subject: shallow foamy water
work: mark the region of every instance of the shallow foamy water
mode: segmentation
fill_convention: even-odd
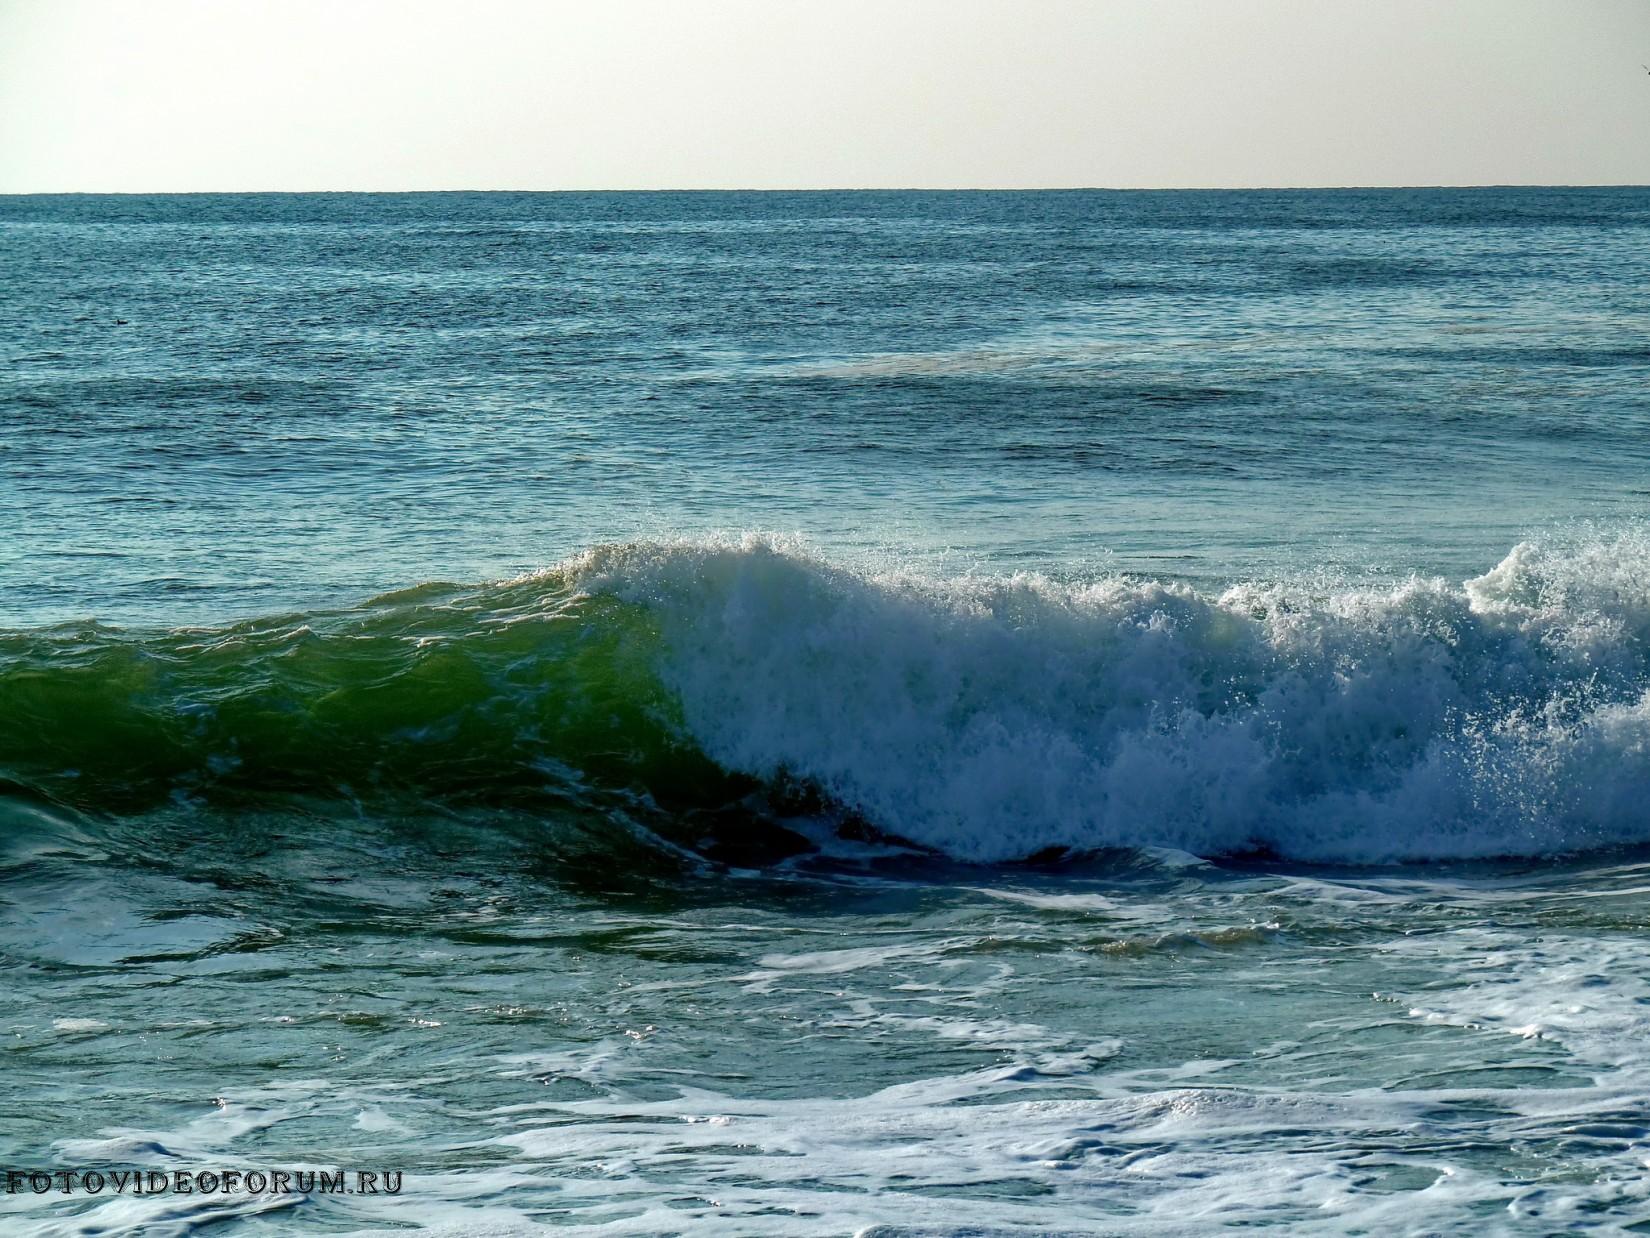
[[[1642,860],[1361,872],[1269,864],[1211,865],[1172,853],[1117,855],[1076,869],[969,871],[864,847],[854,858],[796,860],[773,871],[569,869],[531,829],[468,835],[451,822],[364,821],[318,850],[301,816],[262,819],[259,844],[230,857],[237,825],[199,815],[173,823],[206,840],[193,855],[161,854],[136,871],[65,831],[39,843],[28,888],[9,896],[8,1089],[45,1101],[12,1113],[0,1138],[0,1161],[49,1168],[403,1170],[401,1196],[4,1197],[8,1233],[67,1235],[143,1224],[182,1234],[212,1215],[236,1216],[246,1231],[370,1232],[387,1223],[454,1233],[515,1233],[536,1221],[629,1233],[1188,1233],[1223,1223],[1280,1225],[1292,1232],[1547,1232],[1646,1220],[1650,1004]]]

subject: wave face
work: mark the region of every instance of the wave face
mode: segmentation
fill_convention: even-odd
[[[145,636],[90,626],[0,637],[0,766],[14,779],[78,806],[115,811],[163,798],[301,793],[355,799],[391,792],[487,802],[544,796],[629,804],[674,817],[744,803],[764,785],[806,785],[875,828],[964,861],[999,862],[1059,849],[1170,847],[1210,856],[1264,850],[1300,859],[1369,862],[1562,853],[1650,839],[1650,542],[1636,532],[1582,544],[1522,543],[1488,573],[1459,585],[1419,578],[1385,589],[1246,583],[1214,596],[1177,584],[1117,578],[1073,585],[1031,575],[943,580],[848,571],[783,540],[756,538],[598,547],[534,577],[475,589],[428,584],[349,609]]]

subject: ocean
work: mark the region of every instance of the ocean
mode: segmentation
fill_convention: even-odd
[[[1200,1234],[1241,1226],[1294,1234],[1639,1233],[1650,1212],[1650,189],[0,196],[0,1226],[19,1236],[333,1233],[936,1236]]]

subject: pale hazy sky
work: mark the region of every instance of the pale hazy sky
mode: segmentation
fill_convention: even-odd
[[[539,0],[0,0],[0,191],[523,188],[1198,186],[1650,182],[1650,0]]]

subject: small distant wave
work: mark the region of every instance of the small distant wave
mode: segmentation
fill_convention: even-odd
[[[1115,362],[1122,346],[1095,341],[1061,344],[1045,342],[963,348],[947,351],[878,354],[872,356],[831,361],[813,361],[790,367],[783,372],[792,377],[826,379],[871,379],[994,376]]]
[[[0,773],[78,807],[119,812],[170,798],[305,793],[349,800],[396,792],[488,803],[547,794],[596,805],[615,795],[667,816],[721,811],[771,787],[802,788],[829,812],[962,861],[997,862],[1054,852],[1166,846],[1205,856],[1264,851],[1299,859],[1378,863],[1444,857],[1541,856],[1650,840],[1650,541],[1629,533],[1585,543],[1522,543],[1483,576],[1461,583],[1419,578],[1383,588],[1250,582],[1213,595],[1181,584],[1114,577],[1076,585],[1030,575],[949,579],[849,570],[782,539],[760,537],[600,546],[530,578],[476,588],[426,584],[349,609],[153,635],[84,626],[0,635]]]

